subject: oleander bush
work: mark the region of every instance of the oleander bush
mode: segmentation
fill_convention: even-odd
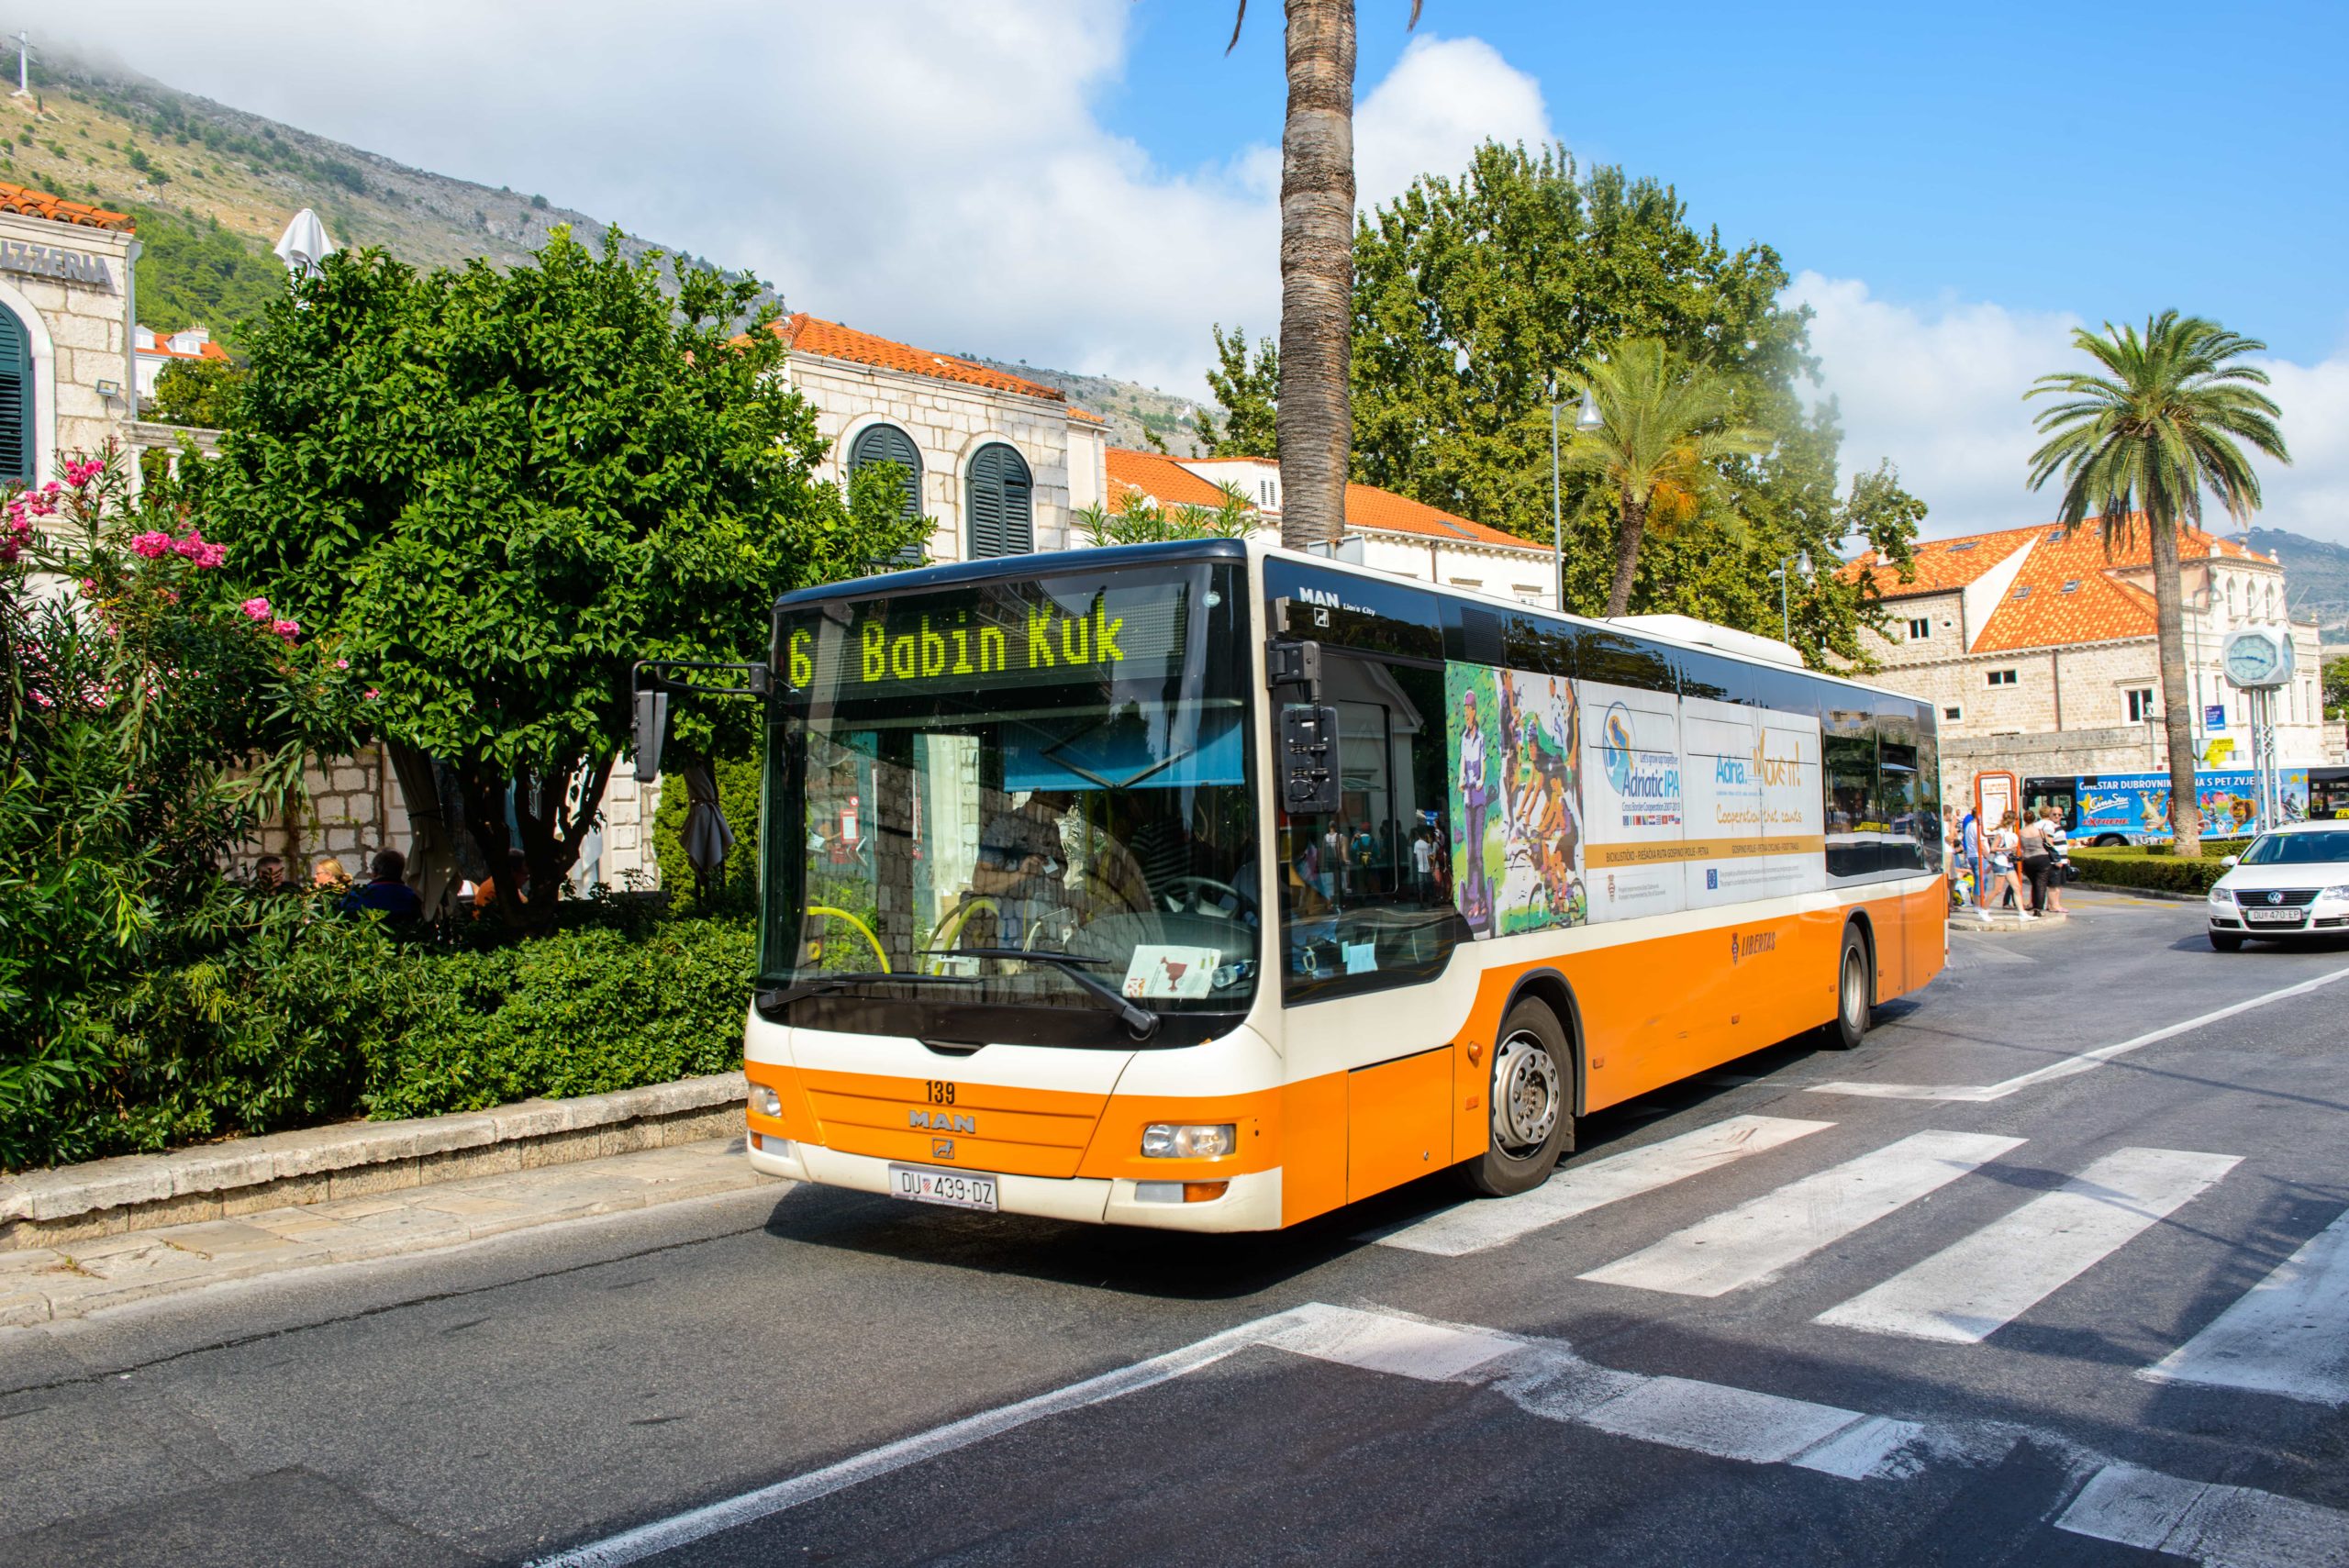
[[[2071,855],[2078,880],[2085,883],[2192,895],[2207,894],[2227,869],[2219,858],[2208,854],[2197,859],[2179,859],[2163,846],[2072,849]],[[2240,852],[2232,848],[2221,853]]]

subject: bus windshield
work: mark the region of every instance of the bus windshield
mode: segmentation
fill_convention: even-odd
[[[951,1041],[1131,1046],[1120,997],[1178,1027],[1161,1042],[1202,1039],[1201,1027],[1244,1011],[1254,993],[1261,920],[1255,880],[1242,582],[1237,562],[1158,562],[832,601],[786,612],[777,639],[786,690],[770,757],[771,839],[762,981],[793,995],[793,1022]]]

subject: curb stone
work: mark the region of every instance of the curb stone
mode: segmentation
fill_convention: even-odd
[[[737,1071],[643,1087],[561,1100],[531,1100],[483,1111],[378,1123],[359,1122],[261,1136],[159,1155],[134,1155],[27,1172],[0,1180],[0,1252],[328,1201],[695,1141],[740,1132],[748,1088]]]

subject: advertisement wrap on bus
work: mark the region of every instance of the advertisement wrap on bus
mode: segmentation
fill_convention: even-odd
[[[2073,781],[2076,790],[2076,820],[2069,831],[2090,840],[2116,834],[2131,842],[2165,842],[2171,835],[2171,783],[2167,772],[2093,774]],[[2203,835],[2221,838],[2248,834],[2258,818],[2259,775],[2253,770],[2205,771],[2197,773],[2197,793]],[[2277,773],[2285,821],[2306,820],[2310,804],[2309,769],[2279,769]]]
[[[1874,1006],[1928,984],[1946,958],[1934,709],[1914,699],[1807,670],[1776,645],[1686,622],[1696,638],[1563,616],[1246,542],[1190,541],[969,562],[861,579],[787,595],[776,606],[773,667],[750,684],[769,704],[760,960],[745,1034],[750,1162],[766,1173],[963,1208],[1201,1231],[1279,1229],[1441,1171],[1489,1195],[1531,1190],[1573,1146],[1575,1118],[1798,1034],[1846,1048],[1865,1033]]]

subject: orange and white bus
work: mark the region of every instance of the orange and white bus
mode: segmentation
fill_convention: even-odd
[[[863,579],[785,596],[774,628],[761,974],[745,1036],[750,1162],[774,1175],[991,1211],[1204,1231],[1278,1229],[1448,1167],[1496,1195],[1537,1186],[1573,1143],[1575,1118],[1808,1030],[1855,1044],[1877,1003],[1926,984],[1945,958],[1934,710],[1911,698],[1805,671],[1781,645],[1686,620],[1590,622],[1250,543],[1212,540],[989,560]]]

